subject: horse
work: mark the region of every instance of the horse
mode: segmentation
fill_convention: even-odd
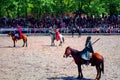
[[[81,57],[82,51],[76,50],[77,49],[72,49],[72,48],[68,46],[66,49],[64,55],[62,56],[67,58],[68,56],[72,56],[78,68],[78,77],[76,78],[81,79],[83,78],[83,75],[81,65],[86,64],[86,60],[82,59]],[[100,80],[101,76],[101,71],[104,75],[104,60],[103,56],[98,53],[92,53],[92,57],[90,59],[91,66],[95,66],[97,71],[96,80]]]
[[[50,33],[51,41],[51,46],[55,46],[54,40],[55,42],[56,39],[56,34],[54,33]],[[63,44],[65,40],[64,39],[64,38],[62,34],[60,34],[60,41],[59,46],[62,46],[62,42]]]
[[[27,46],[27,38],[26,34],[22,34],[21,37],[14,36],[16,35],[12,32],[9,32],[8,35],[11,36],[14,44],[13,47],[16,47],[15,42],[18,40],[22,39],[23,41],[23,46],[21,47],[24,47],[26,43],[26,48]]]

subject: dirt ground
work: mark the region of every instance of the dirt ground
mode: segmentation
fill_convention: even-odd
[[[59,42],[55,41],[56,46],[53,47],[49,45],[51,41],[49,36],[28,36],[28,47],[22,47],[23,42],[22,41],[22,40],[17,41],[16,46],[14,49],[13,44],[11,37],[6,36],[4,37],[0,37],[0,80],[78,80],[76,79],[77,75],[77,68],[76,64],[72,61],[74,59],[72,58],[63,58],[63,55],[67,46],[69,46],[75,49],[81,50],[84,48],[85,42],[87,36],[85,35],[79,38],[76,35],[73,39],[71,36],[64,36],[65,38],[65,42],[62,46],[58,46],[59,44]],[[92,42],[99,38],[101,39],[93,45],[94,51],[99,53],[104,56],[105,62],[105,73],[101,75],[101,80],[120,80],[120,36],[118,35],[109,35],[111,36],[103,35],[96,35],[92,36]],[[91,65],[87,66],[83,65],[82,68],[84,76],[84,79],[81,80],[88,80],[95,79],[96,74],[96,70],[95,67],[89,66]]]

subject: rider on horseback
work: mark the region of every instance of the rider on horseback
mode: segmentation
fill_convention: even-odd
[[[49,29],[49,31],[51,39],[51,46],[55,46],[54,40],[60,41],[59,47],[60,46],[61,46],[64,41],[64,37],[60,34],[59,29],[57,29],[57,28],[54,24],[53,28],[52,25]]]
[[[17,32],[19,33],[15,33],[15,35],[19,40],[21,38],[22,34],[22,30],[21,26],[17,24],[17,30],[18,28]]]
[[[90,64],[89,63],[90,57],[90,53],[94,53],[94,52],[91,41],[91,36],[88,36],[86,40],[85,47],[82,52],[81,58],[82,57],[85,61],[86,59],[86,65]]]
[[[21,38],[22,34],[22,29],[20,25],[17,25],[18,29],[19,38]]]
[[[49,28],[49,33],[51,34],[55,34],[54,29],[52,26]]]

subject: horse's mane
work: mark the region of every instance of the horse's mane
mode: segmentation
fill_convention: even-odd
[[[11,33],[10,31],[11,35],[15,36],[15,34],[12,30]]]
[[[76,54],[76,55],[81,53],[81,51],[74,49],[68,46],[66,49],[70,49],[72,52],[72,53]]]

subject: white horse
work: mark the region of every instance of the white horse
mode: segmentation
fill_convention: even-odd
[[[56,34],[54,33],[50,33],[51,41],[51,46],[55,46],[54,40],[55,42],[56,39]],[[60,41],[59,46],[62,46],[62,43],[64,43],[64,38],[62,34],[60,34]]]

